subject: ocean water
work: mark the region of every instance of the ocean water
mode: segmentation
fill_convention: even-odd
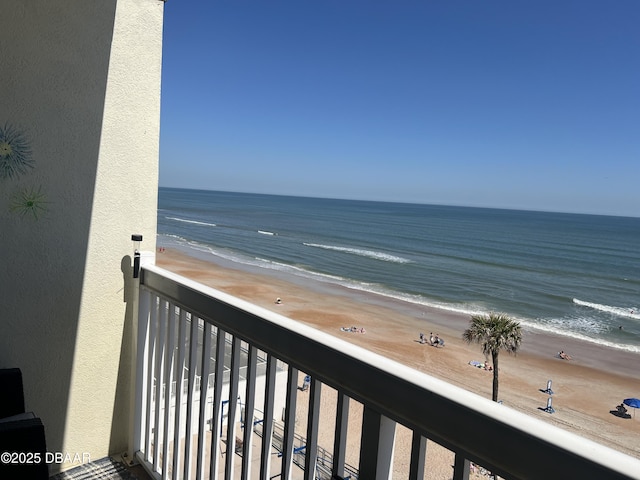
[[[175,248],[202,257],[216,258],[316,281],[332,283],[417,304],[468,314],[503,311],[521,322],[526,329],[551,332],[640,353],[640,218],[601,216],[491,209],[279,196],[180,189],[159,188],[158,245]]]

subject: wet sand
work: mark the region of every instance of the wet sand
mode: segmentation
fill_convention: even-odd
[[[189,256],[177,251],[164,250],[157,253],[156,265],[302,322],[485,397],[491,398],[492,373],[469,365],[470,360],[485,361],[477,345],[467,345],[460,336],[469,323],[469,317],[438,309],[427,308],[327,284],[288,278],[277,272],[256,272],[230,265]],[[499,397],[507,406],[640,459],[640,411],[631,419],[620,418],[610,413],[624,398],[640,397],[640,355],[567,338],[525,330],[521,349],[517,355],[500,354],[500,386]],[[555,415],[541,411],[546,404],[547,396],[541,392],[551,378],[553,382]],[[418,342],[420,332],[428,336],[431,331],[445,339],[445,348],[438,348]],[[428,478],[450,478],[449,456],[444,455],[446,466],[433,472]],[[365,334],[340,331],[342,327],[365,328]],[[570,362],[556,357],[561,349],[573,356]],[[281,298],[281,304],[275,303],[275,298]]]

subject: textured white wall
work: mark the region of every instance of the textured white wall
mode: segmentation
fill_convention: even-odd
[[[163,2],[158,0],[4,0],[0,20],[0,128],[10,127],[27,144],[34,167],[12,178],[0,177],[0,367],[18,366],[23,370],[27,408],[42,416],[49,450],[74,454],[88,452],[93,460],[127,449],[131,324],[130,277],[131,233],[144,234],[143,249],[155,250],[158,165],[160,90]],[[23,192],[39,191],[44,202],[37,219],[30,210],[12,210]]]

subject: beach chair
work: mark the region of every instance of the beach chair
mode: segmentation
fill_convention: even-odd
[[[551,414],[555,413],[555,409],[552,406],[552,397],[550,396],[547,401],[547,406],[542,410],[544,411]]]
[[[546,389],[543,390],[541,389],[542,392],[547,394],[549,395],[553,395],[554,392],[553,391],[551,387],[552,385],[552,380],[548,380]]]

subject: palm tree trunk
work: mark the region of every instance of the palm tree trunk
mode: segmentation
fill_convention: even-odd
[[[499,385],[498,376],[498,351],[491,352],[492,356],[493,368],[493,381],[492,400],[496,402],[498,401],[498,389]]]

